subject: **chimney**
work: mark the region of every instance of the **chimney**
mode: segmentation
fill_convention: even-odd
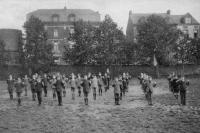
[[[167,10],[167,15],[171,15],[171,10]]]

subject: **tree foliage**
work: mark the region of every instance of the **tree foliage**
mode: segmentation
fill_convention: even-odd
[[[82,20],[75,22],[74,27],[75,31],[73,35],[72,34],[72,39],[75,43],[76,44],[72,47],[74,48],[66,47],[65,56],[65,60],[73,64],[105,64],[109,65],[110,64],[117,63],[118,56],[120,49],[121,51],[120,44],[125,41],[124,40],[124,36],[122,30],[118,28],[116,23],[109,17],[111,16],[106,15],[105,19],[100,23],[99,27],[95,27],[93,26],[88,22],[83,22]]]
[[[5,45],[4,41],[2,40],[0,40],[0,66],[5,65],[7,60],[6,56]]]
[[[33,16],[31,16],[29,20],[26,22],[25,22],[24,26],[26,34],[26,42],[23,49],[24,53],[25,64],[29,69],[30,67],[33,71],[37,71],[45,67],[46,68],[48,68],[50,64],[52,64],[54,61],[52,50],[52,45],[47,43],[47,35],[44,29],[44,25],[42,21],[41,21],[37,18]]]
[[[139,24],[137,27],[138,32],[138,36],[137,41],[138,39],[138,44],[140,45],[139,50],[141,54],[140,57],[141,57],[141,61],[146,62],[150,64],[152,61],[153,54],[155,53],[159,64],[167,64],[170,62],[167,62],[167,58],[170,53],[172,48],[176,43],[179,37],[179,32],[175,26],[171,25],[167,22],[167,18],[164,18],[160,16],[155,15],[151,15],[146,19],[141,19]]]

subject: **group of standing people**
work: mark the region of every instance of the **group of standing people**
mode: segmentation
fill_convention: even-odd
[[[149,105],[154,105],[152,103],[152,99],[153,87],[156,87],[156,83],[154,82],[152,82],[152,77],[148,75],[145,73],[141,73],[139,77],[138,78],[140,82],[141,88],[143,91],[145,95],[145,97]]]
[[[186,105],[186,96],[187,88],[189,85],[189,81],[186,81],[184,76],[181,77],[179,74],[177,77],[177,73],[176,75],[174,72],[172,73],[168,76],[169,86],[170,91],[171,91],[177,100],[178,100],[179,95],[180,95],[181,105]]]
[[[29,85],[30,85],[32,96],[32,100],[34,101],[38,100],[38,105],[41,105],[42,101],[42,95],[44,91],[44,97],[48,97],[48,88],[52,88],[52,93],[53,99],[58,99],[58,105],[62,107],[62,97],[66,97],[66,89],[70,88],[71,90],[71,94],[72,100],[75,100],[75,91],[76,89],[78,93],[78,97],[84,96],[84,99],[85,105],[88,105],[88,96],[91,90],[93,93],[93,100],[96,100],[98,94],[101,97],[104,89],[105,94],[109,89],[111,85],[111,80],[110,73],[107,72],[103,75],[100,73],[97,75],[89,73],[86,75],[81,76],[81,74],[76,75],[72,73],[68,78],[65,74],[61,75],[60,73],[50,74],[46,74],[40,75],[36,73],[30,78],[26,75],[22,78],[18,77],[16,81],[11,74],[9,77],[7,81],[8,86],[8,90],[10,97],[11,101],[13,98],[13,93],[14,89],[16,90],[16,94],[18,101],[18,105],[21,105],[21,96],[24,90],[24,95],[26,96],[28,95],[28,91]],[[128,73],[124,73],[123,75],[118,77],[113,81],[112,80],[112,85],[114,89],[115,104],[119,106],[119,101],[125,94],[128,90],[128,85],[130,77]]]

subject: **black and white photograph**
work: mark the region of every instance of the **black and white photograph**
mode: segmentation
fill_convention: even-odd
[[[0,0],[0,133],[200,133],[200,0]]]

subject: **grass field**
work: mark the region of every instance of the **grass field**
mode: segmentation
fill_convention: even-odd
[[[158,86],[154,88],[153,99],[153,106],[148,106],[138,82],[136,79],[131,81],[128,94],[124,97],[119,106],[114,106],[113,91],[112,87],[106,94],[104,92],[102,97],[98,96],[96,102],[92,98],[92,92],[89,96],[89,106],[84,105],[83,97],[76,97],[75,101],[71,100],[71,95],[70,90],[67,90],[67,97],[63,99],[63,106],[61,107],[57,106],[57,100],[53,100],[51,90],[49,90],[48,97],[43,99],[42,106],[39,107],[36,102],[31,101],[31,92],[29,91],[28,97],[23,97],[22,106],[18,107],[16,99],[12,101],[9,100],[5,82],[1,81],[0,92],[0,133],[72,133],[70,132],[79,133],[131,133],[200,133],[200,79],[190,79],[190,85],[187,92],[187,106],[180,106],[179,103],[169,91],[167,80],[161,79],[156,81]]]

